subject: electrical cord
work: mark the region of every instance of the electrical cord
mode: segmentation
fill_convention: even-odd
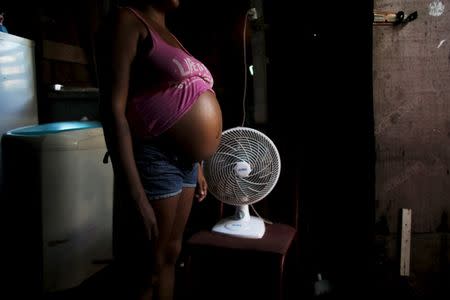
[[[246,103],[247,83],[247,63],[246,42],[246,37],[247,21],[251,10],[247,10],[244,21],[243,36],[243,49],[244,69],[244,81],[243,96],[242,101],[243,117],[241,126],[245,126],[246,116]]]

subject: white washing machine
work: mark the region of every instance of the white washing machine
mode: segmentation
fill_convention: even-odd
[[[103,161],[106,149],[102,127],[99,122],[89,121],[61,122],[23,127],[9,131],[2,136],[3,171],[6,194],[3,204],[2,215],[7,222],[5,234],[12,263],[9,265],[12,276],[10,280],[20,282],[22,288],[29,283],[32,288],[46,292],[58,291],[74,287],[107,265],[112,259],[112,217],[113,195],[113,173],[111,164]]]

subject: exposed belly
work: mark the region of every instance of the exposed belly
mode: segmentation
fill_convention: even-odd
[[[208,91],[201,94],[190,110],[163,135],[175,143],[175,147],[179,147],[185,154],[198,161],[207,159],[213,155],[217,149],[220,142],[222,131],[222,116],[221,109],[215,96],[212,92]]]

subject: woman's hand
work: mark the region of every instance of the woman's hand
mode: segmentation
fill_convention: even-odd
[[[197,184],[195,192],[195,198],[200,202],[206,197],[207,191],[208,186],[205,178],[203,172],[203,168],[202,163],[199,163],[198,172]]]
[[[146,228],[149,240],[155,240],[157,239],[159,234],[156,217],[153,209],[151,205],[146,198],[145,201],[139,201],[139,210],[143,219],[144,224]]]

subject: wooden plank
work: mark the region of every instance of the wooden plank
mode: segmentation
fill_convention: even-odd
[[[410,276],[410,264],[411,242],[411,233],[412,209],[402,209],[402,227],[401,234],[400,257],[400,276]]]
[[[450,252],[448,247],[450,244],[450,233],[411,233],[411,251],[410,272],[410,277],[401,277],[407,280],[409,286],[416,294],[423,295],[438,295],[438,291],[448,290],[449,275],[448,272],[450,257]],[[379,248],[377,255],[379,259],[379,266],[386,275],[380,276],[378,279],[385,282],[389,285],[392,284],[391,280],[396,274],[391,273],[391,267],[392,263],[398,261],[399,243],[399,236],[393,233],[388,235],[377,235],[376,240],[378,245],[383,245],[383,248]],[[415,211],[413,219],[417,219]],[[396,268],[395,272],[398,272]]]
[[[81,47],[47,40],[43,40],[43,58],[51,60],[55,60],[73,63],[84,64],[84,65],[88,64],[88,60],[86,56],[85,51]]]

